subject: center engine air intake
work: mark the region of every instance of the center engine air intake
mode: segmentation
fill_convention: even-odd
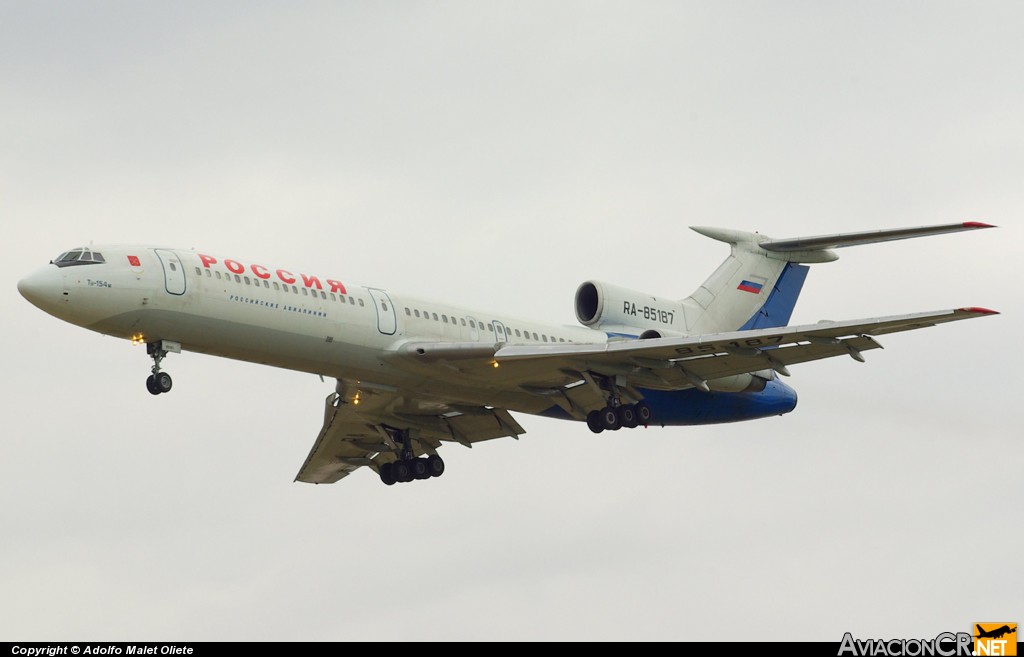
[[[612,328],[617,331],[628,329],[631,334],[647,337],[683,336],[685,323],[681,301],[662,299],[652,295],[596,281],[586,281],[578,287],[575,297],[575,311],[578,321],[585,326],[601,330]]]
[[[603,307],[603,299],[597,287],[596,283],[589,281],[580,285],[576,292],[575,303],[575,307],[577,319],[584,325],[589,326],[595,323],[600,317]]]

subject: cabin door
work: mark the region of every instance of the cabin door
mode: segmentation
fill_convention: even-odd
[[[154,249],[162,265],[165,282],[165,289],[169,294],[182,296],[186,290],[186,281],[184,268],[178,255],[173,251],[162,249]]]
[[[397,319],[394,306],[389,296],[386,291],[378,289],[369,288],[368,291],[373,300],[376,311],[378,323],[378,329],[381,334],[388,335],[395,335],[397,328]]]

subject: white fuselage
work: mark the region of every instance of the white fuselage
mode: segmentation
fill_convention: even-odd
[[[139,342],[168,340],[180,343],[185,350],[318,374],[381,389],[406,390],[425,397],[501,406],[529,413],[542,411],[551,405],[535,395],[516,392],[515,383],[487,371],[459,371],[457,376],[439,376],[437,367],[405,360],[396,368],[395,358],[406,358],[400,348],[409,343],[549,344],[566,342],[601,343],[609,341],[606,333],[581,327],[556,326],[409,297],[375,288],[352,285],[323,275],[206,255],[194,251],[146,246],[95,245],[88,248],[103,255],[104,263],[57,267],[51,263],[18,283],[23,295],[45,311],[67,321],[101,333]]]

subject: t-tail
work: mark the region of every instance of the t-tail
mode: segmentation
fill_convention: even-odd
[[[687,334],[693,335],[740,330],[781,327],[788,324],[809,269],[806,264],[829,262],[839,259],[833,249],[851,246],[994,227],[980,222],[966,222],[953,224],[781,239],[775,239],[756,233],[707,227],[692,227],[696,232],[731,245],[731,254],[700,287],[682,302]]]
[[[731,245],[731,254],[698,289],[685,299],[667,299],[597,281],[587,281],[578,288],[575,301],[576,318],[586,326],[604,331],[611,337],[646,338],[689,336],[744,330],[782,327],[788,325],[809,269],[808,264],[830,262],[839,258],[833,249],[851,246],[994,227],[978,221],[952,224],[782,239],[774,239],[758,233],[710,227],[692,227],[696,232]]]

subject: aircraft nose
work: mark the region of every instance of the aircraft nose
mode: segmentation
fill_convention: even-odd
[[[34,305],[48,312],[61,304],[64,290],[62,277],[59,267],[49,265],[39,269],[19,280],[17,287],[22,296]]]

